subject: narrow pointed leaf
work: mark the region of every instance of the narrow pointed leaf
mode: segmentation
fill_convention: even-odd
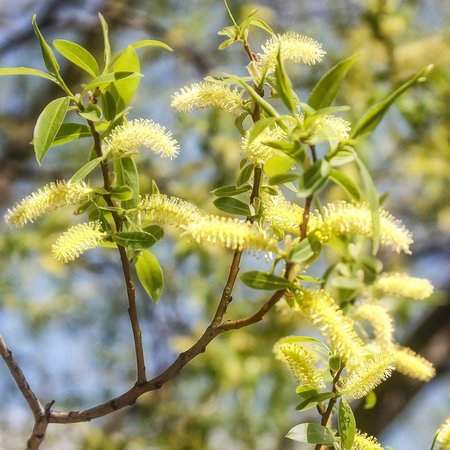
[[[172,52],[173,50],[170,46],[163,42],[158,40],[142,40],[135,42],[131,45],[134,49],[146,47],[161,47],[167,50]]]
[[[130,232],[117,232],[112,235],[112,239],[119,245],[129,248],[137,250],[142,250],[151,247],[158,241],[157,237],[152,234],[148,232],[142,231],[134,231]]]
[[[93,90],[97,87],[100,88],[104,88],[113,83],[123,79],[130,78],[141,77],[142,74],[134,72],[116,72],[112,73],[101,75],[93,80],[84,88],[83,93],[87,93],[89,90]]]
[[[53,43],[54,46],[59,53],[67,59],[76,65],[84,70],[93,77],[97,77],[99,74],[99,68],[97,62],[94,57],[90,52],[80,45],[76,43],[66,40],[54,40]]]
[[[136,269],[139,280],[150,298],[156,303],[159,299],[161,295],[164,283],[163,273],[158,261],[154,255],[149,251],[145,249],[139,256],[136,262]]]
[[[35,33],[38,38],[41,48],[43,59],[46,67],[50,73],[57,74],[59,73],[60,67],[53,51],[44,38],[37,25],[36,18],[36,13],[32,19],[32,25],[34,29]]]
[[[39,116],[33,132],[33,143],[37,161],[40,165],[48,150],[52,144],[59,130],[68,110],[70,101],[68,97],[63,97],[54,100],[47,105]]]
[[[104,157],[100,157],[93,159],[84,165],[73,175],[69,181],[69,183],[73,184],[78,182],[82,180],[100,164],[103,158]]]
[[[230,214],[234,214],[238,215],[249,216],[250,214],[250,210],[249,205],[237,199],[230,197],[220,197],[213,201],[213,204],[220,210]]]
[[[353,55],[340,62],[330,69],[318,82],[313,89],[307,102],[311,107],[317,110],[330,106],[333,102],[337,94],[341,84],[348,71],[357,59],[358,55]]]
[[[386,98],[372,106],[362,118],[358,122],[353,130],[351,137],[355,138],[361,135],[369,133],[373,131],[379,123],[393,102],[408,89],[418,83],[425,82],[427,76],[433,68],[433,65],[428,65],[394,91]]]
[[[286,289],[291,286],[291,282],[284,278],[276,275],[260,271],[250,271],[245,273],[240,276],[241,281],[246,285],[254,289],[267,290],[277,290]]]
[[[341,439],[341,444],[344,450],[351,450],[354,442],[356,431],[356,424],[354,415],[352,410],[350,406],[346,400],[342,396],[339,403],[338,416],[338,423],[339,435]]]
[[[281,48],[279,48],[277,55],[277,63],[275,69],[275,75],[277,83],[277,92],[279,96],[287,107],[292,113],[295,113],[295,108],[296,108],[292,86],[291,80],[289,78],[285,69],[283,61],[281,57]]]
[[[59,129],[51,146],[61,145],[78,139],[92,136],[89,127],[85,125],[76,123],[63,123]]]
[[[357,202],[361,201],[361,196],[360,191],[358,187],[354,181],[350,179],[347,175],[333,168],[331,168],[329,177],[331,181],[332,181],[343,189],[349,196],[353,200]]]
[[[321,425],[313,423],[304,423],[296,426],[291,429],[286,436],[288,438],[295,441],[312,444],[320,444],[333,445],[336,441],[330,429]]]
[[[131,209],[136,207],[138,202],[139,192],[139,176],[136,165],[135,161],[131,157],[127,157],[114,161],[114,167],[117,179],[117,184],[122,185],[126,185],[130,187],[133,193],[132,199],[122,202],[123,208],[127,209]]]
[[[104,65],[103,74],[107,73],[109,69],[109,67],[111,60],[111,50],[108,33],[109,35],[108,27],[107,23],[103,16],[100,13],[98,14],[103,33],[104,47]]]
[[[56,83],[58,83],[55,77],[43,71],[31,68],[23,67],[10,67],[8,68],[0,68],[0,76],[17,75],[28,75],[35,76],[47,79]]]

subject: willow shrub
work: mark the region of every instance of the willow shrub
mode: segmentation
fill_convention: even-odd
[[[54,411],[52,402],[42,407],[2,339],[2,355],[35,416],[35,425],[27,448],[39,448],[49,423],[70,423],[96,419],[135,402],[140,395],[162,387],[221,333],[249,326],[263,319],[278,302],[285,302],[291,314],[310,321],[323,337],[285,336],[273,345],[274,356],[290,369],[298,382],[299,411],[317,408],[318,423],[301,423],[287,433],[287,438],[315,445],[315,449],[382,449],[376,438],[357,429],[350,402],[364,397],[374,404],[374,389],[396,371],[425,382],[436,374],[430,362],[394,341],[394,319],[379,300],[385,295],[423,299],[434,292],[430,281],[399,273],[384,272],[377,254],[380,247],[409,254],[413,235],[383,207],[370,172],[358,154],[358,144],[375,129],[392,103],[409,88],[424,81],[432,66],[423,69],[369,109],[354,125],[341,117],[349,107],[333,104],[341,84],[358,57],[351,56],[335,65],[319,79],[307,99],[297,96],[284,63],[319,64],[327,55],[319,41],[293,32],[277,35],[268,24],[251,15],[239,25],[226,5],[232,24],[218,33],[226,38],[218,49],[240,44],[249,58],[245,76],[225,74],[221,77],[209,77],[182,88],[173,95],[171,106],[181,113],[211,107],[233,116],[240,135],[241,159],[239,173],[233,185],[219,186],[212,192],[217,215],[208,214],[189,201],[160,192],[155,179],[150,192],[141,192],[136,156],[148,150],[156,157],[175,159],[182,150],[170,130],[149,119],[128,119],[129,105],[140,83],[138,48],[153,45],[172,50],[162,42],[151,40],[137,41],[115,56],[111,52],[106,21],[99,15],[104,37],[104,59],[100,65],[88,50],[73,42],[55,39],[52,47],[44,40],[34,17],[33,24],[47,72],[25,67],[0,68],[0,75],[30,75],[44,78],[60,86],[63,95],[49,103],[38,117],[32,138],[37,162],[42,165],[51,148],[89,136],[91,143],[86,146],[86,163],[68,180],[52,181],[8,210],[5,221],[20,227],[58,209],[70,205],[76,215],[87,218],[65,231],[50,249],[60,263],[71,263],[93,248],[105,247],[117,252],[124,275],[136,358],[136,384],[125,393],[104,403],[82,411]],[[133,280],[133,272],[156,305],[164,287],[164,270],[150,249],[164,238],[165,232],[178,233],[178,238],[194,240],[201,246],[218,246],[231,250],[230,272],[211,323],[193,346],[179,355],[165,371],[151,379],[147,378]],[[254,289],[269,291],[268,298],[252,315],[236,320],[225,320],[235,283],[242,283]],[[75,94],[62,78],[54,49],[63,57],[86,72],[91,79]],[[270,270],[239,273],[240,259],[249,252],[264,254],[270,263]],[[327,247],[335,249],[340,259],[327,267],[320,279],[307,273],[319,258],[327,262]],[[269,37],[258,53],[251,48],[249,37],[255,26],[265,31]],[[322,205],[323,193],[330,184],[338,185],[345,200]],[[444,424],[433,445],[448,446],[448,424]],[[354,165],[360,178],[351,178],[347,168]],[[358,243],[371,240],[370,254]],[[96,183],[95,172],[101,173],[101,184]]]

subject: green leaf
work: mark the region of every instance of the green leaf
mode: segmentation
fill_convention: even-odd
[[[346,450],[351,450],[355,438],[356,430],[356,424],[354,415],[352,410],[350,406],[346,400],[342,396],[339,403],[338,416],[338,428],[342,446]]]
[[[275,34],[271,27],[264,21],[260,19],[256,18],[250,18],[249,21],[250,24],[258,27],[266,31],[270,34],[274,36]]]
[[[98,14],[102,29],[104,44],[104,67],[103,74],[105,74],[109,69],[109,67],[111,59],[111,51],[109,39],[108,34],[108,26],[106,21],[102,15],[102,14],[98,13]]]
[[[287,289],[291,286],[291,282],[284,278],[276,275],[260,271],[248,271],[250,272],[243,273],[240,277],[241,281],[246,285],[254,289],[267,290],[276,290]]]
[[[59,53],[71,62],[84,70],[93,77],[97,77],[99,74],[99,68],[97,62],[94,57],[90,52],[80,45],[76,43],[66,40],[54,40],[53,43],[54,46]]]
[[[92,136],[89,127],[85,125],[76,123],[62,123],[53,141],[52,146],[61,145],[78,139]]]
[[[114,119],[116,115],[117,109],[116,102],[114,97],[112,93],[107,90],[102,93],[101,98],[101,103],[103,111],[103,113],[106,119],[110,121]]]
[[[332,355],[329,359],[328,363],[329,365],[330,371],[334,373],[338,372],[341,369],[342,365],[342,357],[339,355]]]
[[[318,424],[312,423],[304,423],[296,426],[291,429],[286,436],[288,438],[292,440],[305,443],[316,444],[320,444],[333,445],[336,441],[330,429],[324,426]]]
[[[270,185],[278,185],[282,184],[296,180],[300,177],[298,174],[292,173],[281,173],[270,177],[269,182]]]
[[[367,193],[369,201],[370,212],[371,214],[373,232],[372,245],[372,254],[375,255],[379,249],[380,241],[380,232],[381,226],[380,222],[379,205],[378,193],[376,187],[368,170],[365,165],[354,151],[354,157]]]
[[[164,231],[160,226],[156,225],[150,225],[148,226],[143,228],[143,232],[144,231],[153,235],[158,241],[164,238]]]
[[[333,287],[339,288],[340,289],[353,290],[362,289],[365,285],[360,281],[358,279],[345,277],[346,276],[337,276],[333,278],[331,283]]]
[[[57,79],[53,76],[43,71],[31,68],[23,67],[11,67],[7,68],[0,68],[0,76],[21,75],[28,75],[35,76],[47,79],[56,83],[58,83]]]
[[[300,197],[306,197],[314,193],[320,189],[324,185],[328,179],[331,167],[329,163],[325,159],[321,159],[317,161],[304,172],[301,179],[301,184],[300,189],[297,195]]]
[[[249,205],[237,199],[230,197],[220,197],[213,201],[213,204],[220,210],[226,212],[230,214],[234,214],[246,216],[250,216],[250,210]]]
[[[316,110],[330,106],[333,102],[337,94],[341,84],[345,76],[358,57],[358,55],[353,55],[338,63],[327,72],[325,74],[314,87],[308,99],[307,103]]]
[[[305,398],[302,402],[297,405],[295,409],[299,411],[304,411],[312,408],[326,400],[335,397],[335,394],[331,392],[323,393],[317,393],[317,390],[316,393],[310,396]]]
[[[277,92],[282,101],[294,115],[296,108],[293,91],[292,84],[286,72],[283,61],[281,57],[281,47],[279,47],[277,55],[277,63],[275,69],[275,75],[277,83]]]
[[[357,202],[361,201],[361,196],[360,191],[358,187],[354,181],[350,179],[347,175],[337,170],[338,169],[331,168],[329,176],[329,179],[342,188],[349,196],[353,200]]]
[[[98,105],[94,104],[90,104],[82,111],[77,111],[78,115],[89,121],[91,121],[95,122],[100,120],[102,116],[102,111],[100,107]]]
[[[36,18],[36,14],[34,14],[32,20],[32,25],[34,29],[36,35],[39,41],[41,49],[44,62],[47,69],[51,73],[55,74],[55,75],[59,73],[60,67],[52,49],[47,43],[44,38],[37,25]]]
[[[294,245],[289,260],[294,263],[299,264],[309,263],[314,257],[314,259],[321,253],[322,245],[318,239],[313,236],[309,236],[304,239],[298,243]]]
[[[364,409],[373,409],[375,406],[377,402],[377,397],[374,391],[371,391],[366,395],[364,405]]]
[[[37,161],[40,165],[48,150],[52,144],[59,130],[68,110],[70,101],[69,97],[63,97],[51,101],[44,109],[38,118],[33,134],[33,143]]]
[[[264,164],[264,169],[265,173],[271,177],[281,174],[283,174],[290,170],[295,164],[295,160],[290,157],[291,156],[285,155],[281,155],[279,156],[275,156],[269,159],[265,165]]]
[[[239,188],[234,185],[229,185],[218,188],[212,191],[210,192],[217,197],[229,197],[245,193],[251,190],[251,185],[249,184],[245,184],[240,187]]]
[[[116,104],[117,111],[121,111],[126,107],[133,97],[139,85],[140,81],[140,77],[130,77],[113,83],[109,86],[108,91],[111,92]],[[128,71],[136,73],[139,73],[140,69],[140,63],[136,52],[131,44],[124,51],[119,54],[114,63],[113,68],[114,72],[118,73],[124,71]]]
[[[379,123],[393,102],[408,89],[418,83],[425,82],[427,76],[433,68],[433,65],[428,65],[412,77],[384,99],[371,107],[358,122],[354,128],[351,137],[355,138],[361,135],[369,133],[373,131]]]
[[[138,277],[140,282],[151,299],[156,303],[159,299],[161,295],[164,283],[163,273],[158,261],[154,255],[149,250],[144,250],[139,256],[135,264]]]
[[[69,183],[69,184],[73,184],[78,182],[82,180],[100,164],[103,158],[104,157],[100,157],[93,159],[84,165],[70,178]]]
[[[103,89],[112,83],[116,82],[120,80],[129,79],[143,76],[139,73],[133,72],[126,71],[128,72],[117,72],[109,73],[101,75],[93,80],[84,88],[83,93],[86,93],[93,90],[97,87]]]
[[[172,52],[173,50],[170,46],[163,42],[158,40],[142,40],[135,42],[131,45],[134,49],[146,47],[161,47],[167,50]]]
[[[111,188],[110,193],[113,198],[120,200],[129,200],[133,198],[133,191],[130,187],[125,185],[126,186],[116,186]]]
[[[276,122],[277,118],[275,117],[271,117],[267,118],[262,118],[256,122],[250,130],[248,137],[248,145],[250,145],[265,129],[271,125]]]
[[[148,232],[142,231],[124,231],[122,232],[117,232],[112,235],[112,239],[119,245],[136,250],[143,250],[152,246],[158,241],[157,237],[152,234]]]
[[[240,172],[237,179],[236,186],[238,188],[242,186],[248,182],[253,174],[255,166],[255,164],[251,163],[244,166],[244,167]]]
[[[139,176],[135,162],[132,157],[127,157],[114,161],[114,169],[116,174],[117,180],[117,185],[125,185],[130,187],[133,193],[132,199],[122,202],[123,208],[128,209],[132,209],[136,207],[138,202],[139,192]]]

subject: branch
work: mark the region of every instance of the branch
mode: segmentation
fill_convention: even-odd
[[[26,450],[37,450],[44,439],[48,423],[48,419],[53,402],[49,403],[43,408],[40,402],[32,390],[27,381],[23,372],[16,361],[12,352],[7,346],[2,336],[0,334],[0,355],[4,360],[9,369],[11,374],[24,398],[27,402],[34,417],[34,426],[30,437],[27,442]]]

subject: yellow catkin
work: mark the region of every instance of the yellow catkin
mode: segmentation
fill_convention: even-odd
[[[344,201],[334,202],[323,207],[323,215],[317,212],[311,213],[308,225],[308,233],[314,231],[317,237],[323,243],[327,243],[333,236],[358,234],[369,238],[373,237],[372,221],[369,207],[364,203],[358,206]],[[300,235],[300,225],[303,218],[303,208],[287,200],[280,194],[272,197],[267,196],[263,201],[264,209],[264,217],[272,227],[281,229],[295,235]],[[386,211],[380,210],[380,217],[381,228],[380,233],[381,244],[390,248],[398,253],[402,251],[409,254],[409,247],[412,243],[411,233],[396,219]]]
[[[185,226],[185,235],[189,236],[200,244],[210,244],[233,250],[248,250],[268,252],[276,251],[277,247],[277,241],[263,230],[245,221],[234,218],[228,218],[216,216],[203,216],[196,222],[192,222]]]
[[[433,292],[433,286],[428,279],[413,277],[403,273],[383,273],[378,277],[373,286],[375,293],[380,294],[386,294],[407,297],[418,299],[424,299],[430,296]]]
[[[52,246],[52,252],[55,259],[61,262],[67,263],[76,259],[87,250],[97,247],[102,243],[107,234],[102,232],[100,222],[93,222],[83,223],[72,227],[62,234]]]
[[[384,308],[378,305],[370,304],[363,304],[354,312],[354,319],[368,321],[373,328],[376,343],[383,349],[392,346],[394,329],[393,320]]]
[[[278,350],[282,356],[282,360],[287,364],[295,377],[300,384],[310,386],[319,391],[325,388],[326,384],[320,372],[315,369],[316,359],[304,348],[299,343],[291,342],[286,342],[278,345]]]
[[[345,120],[340,117],[332,115],[325,115],[322,120],[322,127],[326,130],[324,132],[331,131],[331,136],[340,140],[344,140],[349,138],[349,134],[351,130],[351,123]]]
[[[450,416],[439,429],[438,432],[437,438],[437,442],[442,450],[450,448]]]
[[[301,63],[309,65],[313,65],[321,61],[326,53],[322,48],[322,44],[311,38],[294,32],[288,32],[269,39],[262,47],[263,53],[259,55],[260,59],[262,65],[266,65],[270,67],[275,66],[278,52],[280,48],[281,59],[288,62]]]
[[[246,157],[254,161],[255,163],[264,164],[271,158],[275,156],[280,156],[285,155],[280,151],[275,149],[264,144],[265,141],[280,141],[286,138],[286,135],[282,129],[278,127],[267,128],[260,133],[250,144],[248,144],[249,132],[241,139],[240,147],[243,154]]]
[[[431,362],[430,362],[421,356],[417,354],[410,348],[397,345],[391,349],[393,354],[395,367],[397,371],[412,378],[417,379],[424,382],[428,381],[434,377],[436,372]]]
[[[383,450],[384,447],[381,446],[375,437],[366,434],[361,432],[362,431],[357,430],[354,441],[351,448],[353,450]]]
[[[357,334],[354,328],[354,323],[352,319],[344,314],[327,290],[312,290],[303,288],[295,298],[293,305],[295,309],[300,309],[329,341],[334,351],[342,355],[348,361],[352,364],[357,362],[364,354],[363,342]]]
[[[162,194],[156,194],[152,195],[147,195],[139,201],[138,210],[140,211],[143,221],[159,224],[171,225],[174,226],[181,227],[193,221],[199,220],[201,216],[201,212],[195,205],[176,197],[172,197]]]
[[[363,397],[389,377],[395,368],[392,364],[393,362],[392,354],[385,352],[367,358],[359,363],[351,372],[340,380],[339,385],[339,393],[346,396],[351,399],[358,399]]]
[[[141,147],[147,148],[156,154],[164,158],[172,158],[177,156],[180,148],[178,142],[172,137],[172,133],[163,126],[150,120],[144,119],[136,119],[115,128],[111,134],[105,140],[107,151],[114,156],[119,157],[129,156],[137,153]]]
[[[89,195],[94,191],[83,182],[70,184],[65,181],[56,181],[47,185],[23,199],[9,211],[5,216],[6,222],[11,223],[17,226],[22,226],[29,222],[33,222],[46,213],[60,208],[67,205],[75,205],[88,199]]]
[[[182,88],[177,92],[173,94],[172,99],[171,106],[178,111],[183,112],[208,108],[218,109],[226,111],[232,114],[237,114],[242,111],[242,99],[243,93],[235,88],[233,89],[227,86],[210,82],[191,83],[191,85]]]

